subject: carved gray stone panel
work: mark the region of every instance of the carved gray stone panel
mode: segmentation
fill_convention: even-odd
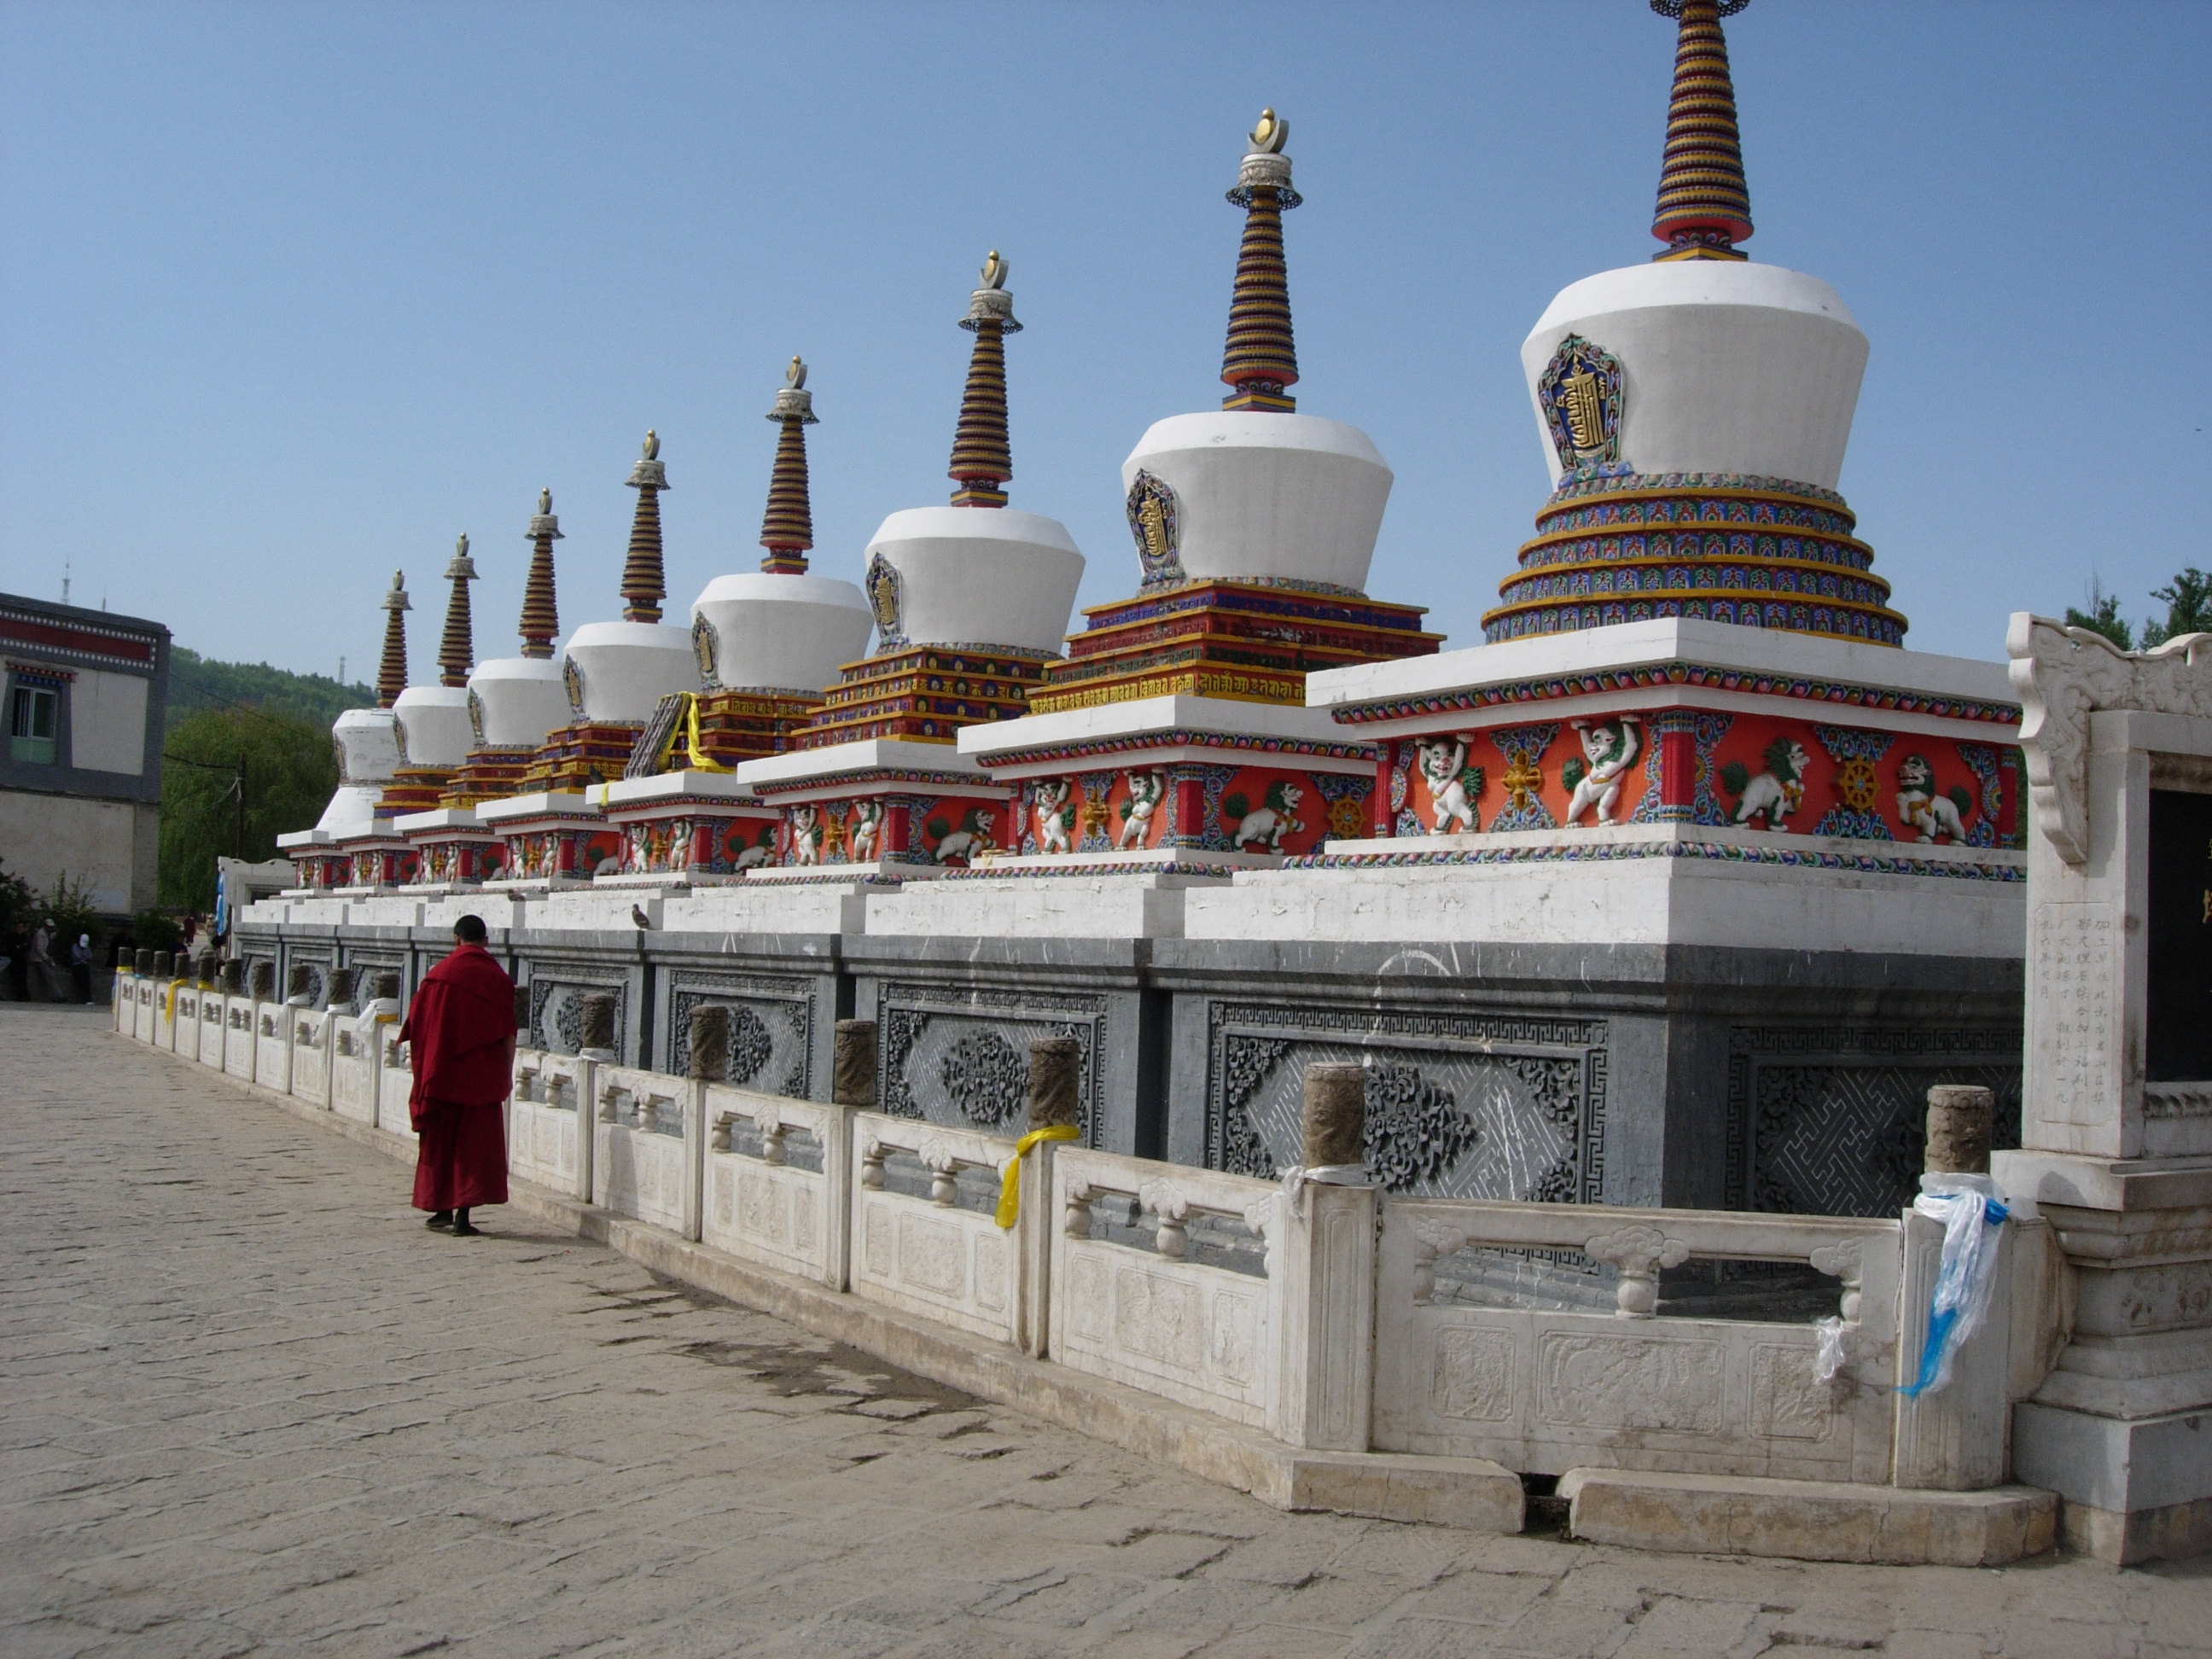
[[[1607,1054],[1604,1021],[1321,1006],[1292,1007],[1222,1000],[1209,1004],[1206,1160],[1208,1166],[1267,1179],[1300,1158],[1303,1071],[1314,1061],[1364,1063],[1369,1067],[1366,1160],[1373,1176],[1389,1190],[1407,1194],[1589,1202],[1601,1196]]]
[[[1731,1207],[1785,1212],[1861,1216],[1893,1215],[1912,1200],[1923,1161],[1927,1089],[1937,1083],[1973,1084],[1991,1088],[1997,1100],[1995,1146],[2011,1149],[2020,1144],[2021,1076],[2019,1032],[1997,1030],[1738,1028],[1730,1033],[1726,1189]]]
[[[691,1012],[700,1006],[724,1006],[731,1010],[728,1082],[734,1085],[800,1098],[811,1098],[814,1041],[817,1019],[815,982],[807,978],[716,973],[678,969],[669,976],[669,1017],[661,1023],[666,1033],[665,1070],[677,1076],[689,1075]]]
[[[886,1114],[1015,1137],[1026,1127],[1028,1050],[1031,1040],[1051,1036],[1073,1036],[1082,1046],[1079,1071],[1083,1145],[1097,1145],[1097,1110],[1105,1045],[1121,1034],[1111,1032],[1104,996],[890,981],[881,987],[875,1012],[878,1027],[878,1098]]]
[[[533,964],[528,984],[531,1024],[518,1041],[557,1054],[574,1054],[581,1048],[583,1012],[580,1001],[587,994],[604,993],[614,996],[614,1051],[618,1056],[627,1052],[626,1036],[629,1013],[628,988],[624,979],[592,979],[566,965]]]

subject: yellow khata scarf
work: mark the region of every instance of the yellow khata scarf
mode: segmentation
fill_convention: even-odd
[[[1018,1140],[1014,1155],[1003,1173],[1001,1191],[994,1218],[997,1225],[1003,1230],[1012,1230],[1018,1217],[1019,1170],[1023,1158],[1036,1146],[1042,1142],[1071,1140],[1079,1138],[1080,1129],[1072,1125],[1054,1125],[1031,1131]]]
[[[175,1017],[175,1000],[178,989],[190,981],[183,979],[173,979],[169,984],[166,1000],[167,1013],[166,1017],[173,1024]]]
[[[736,768],[718,763],[707,757],[702,750],[696,695],[686,693],[685,696],[684,735],[690,769],[721,774],[733,773]]]

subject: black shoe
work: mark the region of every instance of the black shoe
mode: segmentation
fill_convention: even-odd
[[[453,1225],[453,1218],[451,1211],[441,1210],[432,1213],[423,1224],[427,1228],[443,1231],[451,1229]]]
[[[482,1236],[482,1231],[467,1221],[458,1221],[452,1224],[450,1231],[454,1237],[471,1237]]]

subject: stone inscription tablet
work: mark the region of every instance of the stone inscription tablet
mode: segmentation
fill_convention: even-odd
[[[2146,1064],[2149,1082],[2212,1079],[2212,795],[2154,788],[2150,791]]]
[[[2093,1123],[2102,1116],[2111,1079],[2112,1011],[2117,969],[2112,906],[2094,902],[2051,902],[2039,906],[2034,915],[2031,981],[2043,1110],[2051,1121],[2075,1124]]]

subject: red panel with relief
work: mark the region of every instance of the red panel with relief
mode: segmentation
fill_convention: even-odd
[[[1376,828],[1399,836],[1521,830],[1607,823],[1680,822],[1872,840],[1996,847],[2018,845],[2019,751],[2006,744],[1881,732],[1770,716],[1671,710],[1652,714],[1554,720],[1396,741],[1387,766],[1389,806]]]

